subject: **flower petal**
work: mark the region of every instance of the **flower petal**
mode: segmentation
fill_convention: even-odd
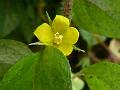
[[[73,27],[69,27],[64,35],[63,39],[63,43],[71,44],[75,44],[78,40],[79,36],[79,33],[77,29]]]
[[[64,55],[67,56],[71,54],[73,50],[73,46],[70,44],[71,45],[66,44],[62,44],[57,47],[61,52],[63,52]]]
[[[50,26],[46,23],[41,24],[43,25],[38,26],[36,30],[34,32],[35,36],[42,42],[45,43],[49,43],[53,41],[53,33]]]
[[[52,23],[52,28],[54,32],[54,33],[59,32],[60,34],[64,34],[62,33],[66,32],[67,28],[69,27],[70,23],[69,19],[65,17],[60,15],[56,15],[56,16]]]

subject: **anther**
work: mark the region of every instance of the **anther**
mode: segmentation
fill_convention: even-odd
[[[54,43],[58,45],[62,42],[63,35],[60,35],[58,32],[54,34]]]

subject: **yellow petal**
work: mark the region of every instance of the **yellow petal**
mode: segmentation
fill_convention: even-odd
[[[52,31],[53,29],[54,33],[59,32],[59,33],[62,34],[65,32],[66,32],[67,28],[69,27],[70,23],[69,19],[61,15],[56,15],[56,16],[52,23]]]
[[[69,27],[63,37],[63,43],[71,44],[75,44],[78,40],[79,36],[79,33],[77,29],[73,27]]]
[[[63,52],[64,55],[67,56],[71,54],[73,50],[73,46],[71,45],[66,44],[62,44],[57,47],[61,52]]]
[[[38,26],[36,30],[34,32],[35,36],[42,42],[45,43],[49,43],[53,41],[53,33],[50,26],[46,23],[41,24],[43,25]]]

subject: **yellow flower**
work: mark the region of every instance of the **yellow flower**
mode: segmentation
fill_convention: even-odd
[[[40,41],[42,43],[45,45],[49,45],[55,47],[61,51],[61,53],[62,51],[64,55],[68,56],[73,50],[73,43],[74,45],[77,41],[79,36],[79,33],[77,29],[73,27],[70,27],[70,23],[69,19],[61,15],[56,15],[55,19],[52,22],[51,26],[46,23],[41,24],[43,25],[38,26],[34,33],[35,35]]]

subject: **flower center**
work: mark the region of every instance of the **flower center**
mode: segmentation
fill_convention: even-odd
[[[54,44],[55,44],[59,45],[62,41],[63,35],[60,35],[58,32],[54,34]]]

